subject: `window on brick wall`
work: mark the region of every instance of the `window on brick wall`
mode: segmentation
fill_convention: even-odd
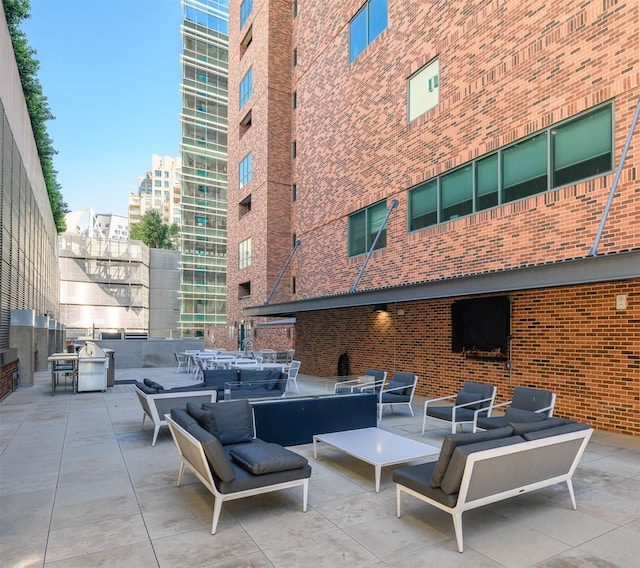
[[[368,0],[356,14],[349,24],[350,54],[350,61],[352,61],[387,28],[387,0]]]
[[[439,104],[439,59],[436,58],[415,73],[409,78],[407,91],[408,101],[408,122],[412,121]]]
[[[241,109],[248,100],[252,94],[252,68],[250,68],[245,75],[241,81],[239,89],[239,101],[240,107]]]
[[[292,200],[294,203],[297,199],[297,184],[292,184],[291,188],[291,192]]]
[[[238,286],[238,298],[241,299],[245,299],[250,297],[251,295],[251,285],[250,280],[246,282],[240,283]]]
[[[250,151],[241,161],[239,165],[239,186],[242,187],[251,181],[252,177],[252,154]]]
[[[251,264],[251,237],[239,242],[238,257],[238,268],[243,269],[249,267]]]
[[[420,229],[566,185],[609,173],[613,170],[613,109],[610,103],[551,127],[441,175],[418,185],[408,190],[408,230],[412,231]]]
[[[240,47],[240,57],[243,57],[249,46],[251,45],[252,41],[252,26],[249,26],[249,27],[244,37],[241,42]]]
[[[240,28],[244,27],[244,26],[248,19],[251,14],[253,7],[253,0],[242,0],[240,8]]]
[[[374,240],[380,227],[384,221],[386,214],[386,200],[351,214],[348,219],[348,252],[349,256],[355,256],[367,252]],[[382,232],[376,244],[376,250],[386,247],[386,227]]]
[[[239,215],[240,219],[242,217],[251,211],[252,202],[251,201],[251,194],[250,194],[242,200],[239,204]]]

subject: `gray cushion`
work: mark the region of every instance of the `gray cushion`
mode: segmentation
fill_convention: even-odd
[[[390,380],[388,384],[385,386],[385,390],[396,389],[396,388],[399,390],[395,390],[388,394],[402,395],[406,394],[406,390],[407,386],[406,383],[394,380]]]
[[[203,403],[202,408],[212,412],[215,425],[211,433],[217,437],[223,445],[250,441],[253,437],[253,423],[251,407],[246,399],[241,400],[223,401],[216,403]]]
[[[519,436],[510,436],[508,437],[484,441],[476,443],[461,445],[455,449],[444,477],[441,483],[441,488],[444,493],[448,495],[458,494],[466,465],[468,455],[471,453],[495,448],[502,447],[524,442],[523,438]],[[496,432],[494,430],[488,432]]]
[[[270,370],[270,374],[266,384],[266,389],[270,391],[274,390],[278,386],[278,382],[286,379],[283,379],[281,371],[277,369]]]
[[[143,378],[143,383],[147,386],[153,389],[156,389],[156,391],[161,391],[165,390],[163,386],[156,382],[146,378],[144,380]]]
[[[170,410],[171,417],[179,426],[188,431],[189,427],[193,424],[197,424],[197,421],[183,409],[178,407],[175,407]]]
[[[538,431],[563,425],[565,420],[558,418],[548,418],[537,422],[529,423],[515,423],[511,425],[514,431],[514,435],[523,435],[530,432]]]
[[[230,452],[232,458],[244,468],[255,475],[284,471],[303,467],[308,463],[306,458],[277,444],[269,443],[263,443],[261,444],[244,444],[234,447]]]
[[[235,479],[235,475],[233,467],[227,456],[221,443],[214,435],[208,433],[203,435],[201,431],[198,436],[203,448],[205,455],[214,474],[224,482],[230,482]],[[194,434],[192,426],[190,433]]]
[[[436,465],[436,462],[430,462],[396,469],[392,472],[392,480],[399,484],[437,501],[448,507],[455,507],[458,496],[445,494],[440,488],[432,488],[429,480]]]
[[[568,422],[563,421],[565,424],[551,428],[525,433],[523,436],[525,440],[535,440],[552,436],[564,434],[588,429],[589,427],[586,423],[568,421]]]
[[[208,389],[224,390],[226,383],[236,383],[238,380],[238,369],[212,369],[203,371],[203,380]]]
[[[254,382],[262,382],[266,389],[266,382],[271,379],[271,374],[273,369],[257,370],[259,369],[240,369],[239,374],[239,380],[241,383]]]
[[[518,408],[510,407],[505,412],[505,419],[509,424],[520,423],[525,423],[538,422],[543,420],[546,418],[546,414],[542,413],[537,413],[530,410],[525,410]]]
[[[149,386],[143,383],[137,381],[136,383],[136,387],[140,389],[143,393],[148,394],[157,394],[157,391],[158,392],[156,388],[149,387]]]
[[[482,394],[478,392],[468,391],[463,389],[463,390],[458,392],[456,399],[455,405],[467,404],[468,405],[463,408],[472,410],[476,410],[480,408],[482,403],[479,403],[474,405],[468,404],[482,399],[485,398]]]
[[[216,425],[213,413],[209,410],[205,410],[202,406],[191,402],[188,402],[186,406],[186,410],[189,415],[195,419],[202,428],[215,435],[216,431]]]
[[[482,432],[452,434],[445,436],[436,466],[434,469],[431,480],[431,484],[433,488],[439,488],[447,470],[452,455],[455,449],[461,445],[469,444],[511,436],[514,430],[509,426],[509,427],[495,429]]]

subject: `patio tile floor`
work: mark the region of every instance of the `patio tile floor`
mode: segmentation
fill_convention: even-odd
[[[458,554],[450,516],[407,497],[400,520],[395,515],[395,489],[390,477],[393,467],[383,468],[380,494],[375,493],[373,468],[327,445],[314,461],[312,444],[292,448],[308,458],[312,466],[308,512],[301,512],[301,490],[295,489],[225,503],[217,534],[211,536],[212,497],[192,473],[187,473],[183,487],[176,487],[179,458],[166,428],[162,428],[156,446],[151,448],[152,428],[148,421],[141,430],[142,412],[129,384],[117,384],[105,393],[81,393],[59,390],[54,398],[49,394],[49,372],[38,372],[33,387],[22,387],[0,402],[0,566],[23,568],[34,566],[58,568],[100,566],[135,568],[224,567],[281,568],[346,566],[353,568],[436,566],[446,567],[637,567],[640,556],[640,439],[596,430],[573,480],[579,509],[573,512],[565,486],[555,486],[463,514],[465,551]],[[403,409],[384,415],[379,427],[436,446],[449,431],[445,424],[430,420],[424,437],[420,435],[422,400],[414,400],[415,419]],[[190,377],[173,369],[116,369],[116,380],[149,377],[169,387],[189,383]],[[304,392],[305,375],[297,379]]]

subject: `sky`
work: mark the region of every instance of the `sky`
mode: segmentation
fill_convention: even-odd
[[[36,50],[35,58],[40,62],[38,77],[55,119],[47,122],[47,130],[58,153],[52,158],[63,198],[71,211],[93,208],[96,213],[128,215],[128,196],[137,192],[137,181],[151,169],[152,154],[177,157],[179,153],[180,133],[179,115],[181,108],[179,89],[181,79],[180,56],[181,50],[180,27],[182,17],[180,0],[30,0],[32,16],[21,25],[30,46]]]

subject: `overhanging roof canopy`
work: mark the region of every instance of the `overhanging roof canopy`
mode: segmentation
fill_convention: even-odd
[[[275,304],[248,307],[244,309],[244,315],[250,317],[271,317],[276,316],[291,317],[297,313],[304,312],[431,299],[492,293],[498,293],[632,279],[640,277],[640,249],[592,257],[592,256],[518,268],[495,271],[474,275],[375,289],[352,293],[346,293]]]

